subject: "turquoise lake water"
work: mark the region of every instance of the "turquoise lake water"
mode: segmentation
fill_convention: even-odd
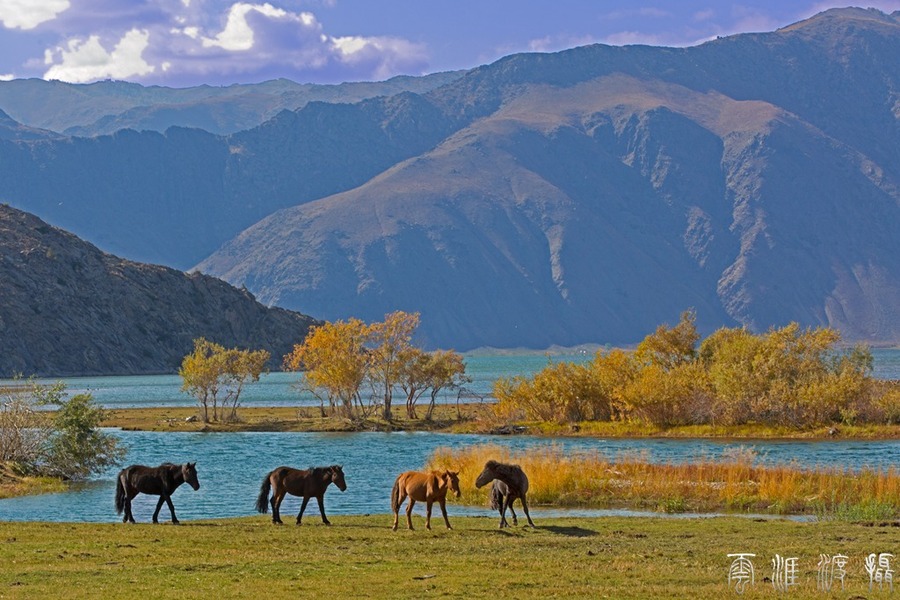
[[[793,464],[804,468],[818,465],[886,468],[900,464],[900,441],[739,442],[696,440],[551,439],[528,436],[453,435],[429,433],[165,433],[112,431],[129,451],[124,463],[65,493],[0,500],[0,520],[80,521],[109,522],[118,520],[113,507],[115,476],[120,466],[136,463],[154,465],[164,462],[197,462],[201,488],[197,493],[182,485],[173,498],[180,520],[252,515],[262,477],[279,465],[302,467],[343,463],[349,489],[344,494],[333,488],[325,495],[328,514],[389,514],[389,493],[395,476],[402,471],[421,468],[437,447],[457,448],[484,443],[533,451],[559,446],[567,452],[598,453],[609,458],[638,455],[651,462],[690,462],[702,458],[717,460],[737,451],[752,450],[764,464]],[[114,407],[194,405],[190,398],[181,393],[178,376],[76,378],[64,380],[71,394],[89,390],[103,406]],[[549,357],[542,355],[467,356],[467,371],[474,381],[466,386],[466,401],[490,400],[491,385],[499,377],[529,375],[547,365]],[[247,389],[244,406],[317,404],[314,399],[301,397],[292,387],[296,374],[273,373]],[[900,379],[900,351],[875,351],[876,377]],[[135,501],[134,514],[139,521],[149,521],[156,499],[141,494]],[[534,509],[535,519],[560,514],[645,514],[626,511],[571,511]],[[449,514],[494,515],[488,508],[451,506]],[[286,516],[299,509],[299,499],[288,497],[282,510]],[[590,360],[591,354],[554,356],[552,360]],[[313,502],[304,519],[312,523],[319,521],[317,508]],[[445,396],[444,401],[455,401],[456,393]],[[166,507],[160,518],[169,519]]]
[[[158,406],[194,406],[195,400],[181,391],[181,379],[176,375],[153,375],[149,376],[130,376],[62,378],[70,394],[89,392],[98,403],[107,408],[151,407]],[[530,354],[491,355],[479,354],[465,356],[467,375],[473,380],[461,390],[448,391],[441,396],[441,402],[454,402],[460,394],[461,400],[469,402],[492,401],[491,393],[494,381],[501,377],[529,376],[545,367],[552,361],[584,362],[593,359],[593,353],[582,353],[545,355],[536,353]],[[317,406],[319,401],[307,392],[300,392],[296,386],[298,375],[294,373],[275,372],[261,376],[260,381],[247,386],[241,397],[243,406]],[[883,379],[900,379],[900,350],[874,350],[875,367],[873,376]]]

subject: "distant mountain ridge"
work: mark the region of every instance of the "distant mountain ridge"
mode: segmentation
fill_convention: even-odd
[[[740,323],[759,330],[790,321],[839,327],[847,339],[884,344],[900,342],[900,47],[900,13],[837,8],[772,33],[736,35],[689,48],[587,46],[553,54],[519,54],[470,71],[440,87],[418,94],[409,92],[347,104],[313,103],[227,137],[176,127],[160,133],[123,131],[90,139],[0,139],[0,197],[121,254],[214,273],[253,291],[263,302],[297,308],[329,320],[353,315],[374,320],[395,309],[422,311],[422,332],[430,345],[470,348],[633,342],[686,307],[695,307],[702,330]]]
[[[188,275],[165,267],[135,263],[106,254],[91,245],[30,215],[5,205],[0,206],[0,379],[16,374],[46,376],[102,375],[176,372],[184,356],[191,352],[194,338],[203,337],[230,347],[268,349],[273,355],[272,367],[278,367],[282,356],[304,337],[316,320],[284,309],[263,307],[247,291],[238,290],[213,277],[197,274]]]
[[[254,84],[239,84],[218,87],[206,85],[186,88],[149,87],[122,81],[102,81],[90,84],[74,84],[36,79],[0,81],[0,110],[6,111],[21,123],[67,135],[87,137],[114,133],[122,129],[147,130],[163,133],[170,127],[198,128],[216,134],[228,134],[257,126],[284,110],[296,110],[311,102],[321,101],[350,103],[373,97],[394,95],[405,91],[422,93],[441,86],[462,76],[463,72],[443,72],[420,77],[398,76],[382,82],[355,82],[330,85],[322,84],[302,84],[283,79]]]

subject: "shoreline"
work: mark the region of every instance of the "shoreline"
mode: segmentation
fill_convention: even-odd
[[[390,423],[376,416],[353,420],[335,416],[322,417],[318,407],[244,407],[239,409],[239,420],[204,423],[196,418],[197,407],[164,407],[107,409],[102,426],[131,431],[184,432],[255,432],[338,433],[367,432],[427,432],[457,434],[507,435],[530,435],[546,437],[585,437],[635,439],[708,439],[744,441],[816,441],[849,440],[872,441],[900,440],[900,425],[832,425],[800,430],[777,427],[747,425],[741,426],[717,426],[711,425],[664,428],[621,422],[588,422],[565,424],[529,422],[500,423],[493,416],[490,404],[481,403],[437,404],[432,421],[407,419],[403,405],[395,408],[395,417]],[[424,414],[424,407],[420,407],[419,414]]]

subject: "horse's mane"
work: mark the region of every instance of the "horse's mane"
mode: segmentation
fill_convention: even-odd
[[[324,474],[324,473],[338,468],[340,465],[331,465],[329,466],[316,466],[309,469],[311,475],[316,476]]]

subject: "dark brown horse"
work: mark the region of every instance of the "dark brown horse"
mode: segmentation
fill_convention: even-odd
[[[303,514],[310,498],[314,496],[317,500],[322,520],[325,525],[331,524],[326,517],[323,500],[325,491],[332,482],[343,492],[347,489],[341,465],[334,465],[326,467],[315,467],[308,470],[300,470],[284,466],[277,468],[266,475],[262,483],[256,505],[258,512],[263,513],[268,513],[268,497],[271,489],[273,491],[271,501],[273,524],[283,524],[280,517],[280,506],[286,494],[304,497],[295,523],[300,526]]]
[[[437,501],[440,506],[447,529],[452,529],[448,519],[445,503],[448,490],[454,492],[456,496],[460,496],[458,473],[447,470],[441,472],[431,472],[427,473],[411,471],[405,472],[398,476],[392,489],[391,502],[394,518],[392,530],[397,531],[400,507],[408,496],[409,502],[406,512],[408,529],[413,530],[411,516],[415,502],[420,501],[426,502],[426,529],[431,530],[430,522],[433,502]]]
[[[158,518],[163,502],[167,503],[170,511],[173,524],[179,524],[170,495],[183,483],[188,483],[195,491],[199,489],[200,485],[197,478],[196,463],[187,463],[180,465],[165,463],[157,467],[149,467],[141,465],[132,465],[119,472],[117,479],[115,502],[117,514],[124,512],[123,522],[130,523],[135,523],[132,511],[132,499],[139,493],[161,496],[152,517],[153,523],[158,523]]]
[[[495,482],[491,492],[491,507],[500,510],[500,528],[509,526],[504,515],[507,508],[512,512],[513,523],[517,525],[517,520],[512,508],[512,504],[516,499],[520,499],[529,525],[535,527],[529,513],[526,496],[529,485],[528,478],[519,466],[501,463],[489,459],[475,483],[477,489],[491,482]]]

